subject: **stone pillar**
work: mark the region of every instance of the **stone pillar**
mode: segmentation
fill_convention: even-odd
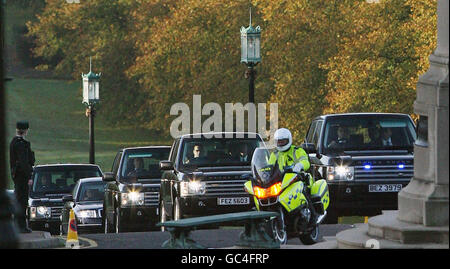
[[[414,176],[409,185],[400,192],[398,198],[398,214],[397,219],[401,221],[429,226],[449,226],[449,99],[449,0],[439,0],[437,8],[437,47],[429,59],[430,65],[428,71],[420,77],[417,86],[417,96],[414,106],[414,112],[420,116],[418,124],[418,138],[414,147]]]

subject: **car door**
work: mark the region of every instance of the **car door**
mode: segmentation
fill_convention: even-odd
[[[181,143],[179,138],[174,141],[171,151],[169,155],[169,161],[171,161],[174,167],[174,170],[169,171],[165,171],[163,176],[161,180],[161,187],[160,192],[161,200],[164,201],[165,209],[170,215],[172,211],[173,200],[172,199],[172,192],[173,180],[176,176],[175,171],[176,162],[180,144]]]
[[[322,128],[323,124],[323,120],[314,120],[311,124],[307,134],[306,141],[306,143],[313,144],[315,145],[316,152],[319,152],[319,147]],[[314,177],[316,178],[320,177],[319,172],[321,165],[321,161],[318,157],[318,153],[310,153],[309,156],[311,167],[310,171],[312,172]]]
[[[111,171],[113,173],[116,180],[112,182],[108,182],[105,187],[104,202],[104,213],[107,218],[111,221],[112,221],[112,214],[114,213],[115,207],[114,209],[115,196],[118,190],[118,185],[117,187],[118,181],[118,172],[123,153],[124,152],[120,151],[116,154]]]

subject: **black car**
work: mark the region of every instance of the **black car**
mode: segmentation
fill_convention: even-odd
[[[68,230],[68,225],[70,217],[70,210],[73,209],[78,233],[98,232],[102,230],[102,219],[103,203],[105,183],[102,179],[102,177],[94,177],[92,178],[84,178],[79,180],[76,184],[71,195],[67,195],[63,197],[64,207],[62,211],[61,218],[62,222],[60,228],[61,234],[67,234]]]
[[[413,159],[413,147],[416,136],[415,125],[409,115],[390,113],[346,113],[320,116],[314,119],[309,128],[303,147],[309,154],[311,163],[311,169],[316,179],[321,178],[326,179],[330,190],[330,206],[328,210],[327,223],[336,223],[339,216],[349,216],[353,215],[368,216],[381,214],[381,210],[396,210],[398,202],[397,197],[399,191],[409,183],[414,174]]]
[[[27,211],[27,215],[30,226],[32,230],[44,230],[48,231],[52,234],[60,234],[61,212],[64,205],[62,198],[63,196],[71,194],[75,186],[79,179],[89,177],[102,177],[102,171],[98,165],[86,164],[52,164],[50,165],[38,165],[34,167],[32,177],[33,181],[29,196],[29,205]]]
[[[251,210],[254,205],[250,195],[244,191],[245,180],[242,176],[251,172],[251,160],[254,149],[265,144],[259,135],[254,133],[207,133],[209,134],[184,135],[174,141],[168,161],[161,161],[161,169],[165,170],[161,183],[160,200],[160,221],[175,220],[188,217],[202,216]]]
[[[161,179],[161,172],[159,168],[159,162],[168,158],[170,150],[170,146],[152,146],[146,147],[126,148],[119,151],[116,156],[112,168],[112,172],[105,173],[104,179],[107,183],[105,190],[104,203],[103,225],[105,233],[131,231],[150,230],[154,228],[158,220],[159,200],[159,191]]]

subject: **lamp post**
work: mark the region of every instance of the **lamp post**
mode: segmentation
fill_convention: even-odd
[[[251,16],[251,7],[250,9],[250,22],[248,27],[246,29],[243,25],[240,30],[241,34],[241,63],[245,63],[248,68],[244,76],[249,79],[249,102],[254,104],[254,82],[256,74],[254,67],[261,61],[260,50],[260,42],[261,30],[259,25],[255,29],[252,25]]]
[[[95,109],[95,105],[99,103],[99,82],[101,73],[97,74],[93,73],[91,69],[92,65],[90,58],[90,72],[87,74],[82,74],[83,92],[83,99],[82,103],[86,105],[86,116],[89,117],[89,164],[95,164],[95,155],[94,132],[94,119],[96,110]]]

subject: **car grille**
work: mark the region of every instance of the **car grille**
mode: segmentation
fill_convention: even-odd
[[[414,174],[414,169],[413,160],[361,160],[354,162],[355,173],[354,180],[390,180],[395,179],[399,180],[406,179],[411,179]],[[399,165],[403,165],[403,168],[399,168]],[[371,167],[366,167],[368,165]]]
[[[59,221],[62,211],[63,207],[51,207],[51,218],[54,219],[58,219]]]
[[[158,206],[159,204],[159,192],[145,192],[144,195],[144,205],[147,206]]]
[[[246,181],[246,180],[237,179],[233,178],[235,179],[219,180],[209,180],[205,181],[206,183],[206,190],[205,195],[210,196],[234,195],[240,195],[247,194],[244,189],[244,185]]]

